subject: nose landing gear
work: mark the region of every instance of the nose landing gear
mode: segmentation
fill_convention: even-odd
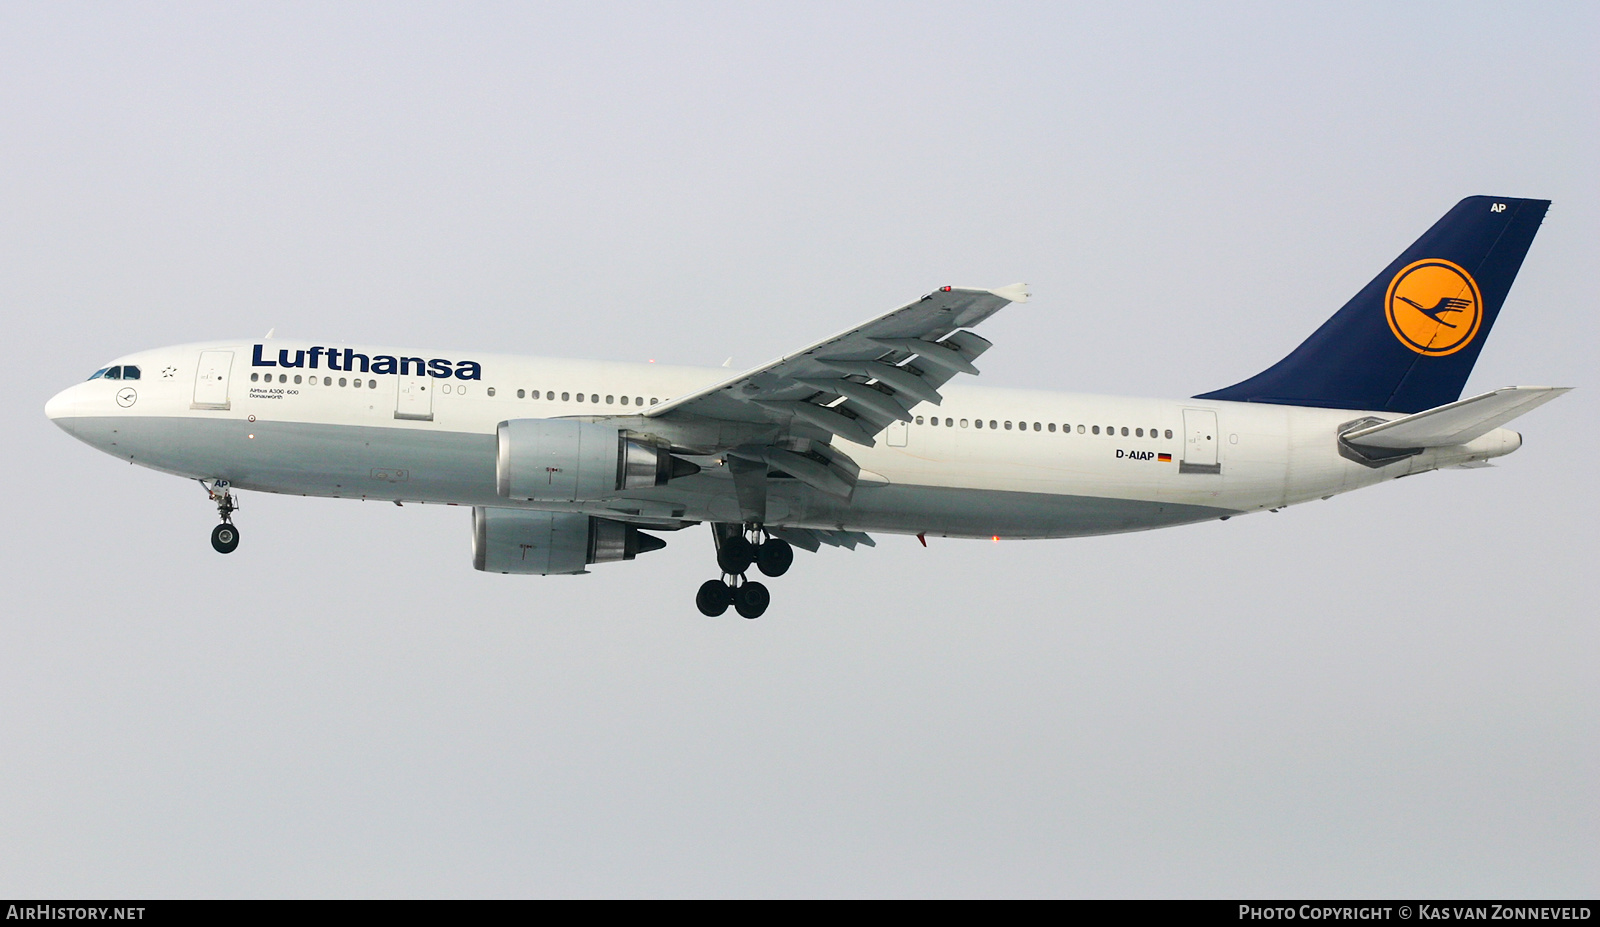
[[[753,564],[766,576],[775,577],[785,574],[793,561],[793,550],[786,541],[768,535],[760,525],[713,524],[713,530],[717,548],[717,561],[724,578],[706,581],[697,592],[696,603],[702,614],[713,617],[723,615],[730,605],[742,616],[748,619],[759,618],[767,609],[772,599],[764,583],[746,579],[745,575]]]
[[[232,552],[238,547],[240,536],[238,529],[231,521],[232,513],[239,508],[237,501],[230,490],[229,481],[220,480],[200,480],[202,487],[206,489],[209,498],[216,502],[218,514],[222,522],[211,531],[211,544],[218,553],[227,554]]]

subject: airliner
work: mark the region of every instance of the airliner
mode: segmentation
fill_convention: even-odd
[[[973,330],[1002,308],[1029,298],[1024,284],[988,289],[945,286],[886,314],[745,371],[425,350],[271,339],[186,344],[120,356],[47,401],[46,415],[72,436],[119,459],[197,481],[219,514],[211,545],[225,555],[239,546],[239,491],[470,506],[473,566],[501,574],[573,574],[662,548],[671,532],[709,523],[718,572],[695,595],[701,613],[756,618],[767,610],[771,593],[751,572],[774,578],[790,570],[796,548],[873,546],[872,533],[983,539],[1066,538],[1176,526],[1280,508],[1435,469],[1481,466],[1520,447],[1521,435],[1501,426],[1568,390],[1515,385],[1462,399],[1460,394],[1548,208],[1547,200],[1473,196],[1457,204],[1291,353],[1270,368],[1235,385],[1178,401],[969,386],[989,342]]]

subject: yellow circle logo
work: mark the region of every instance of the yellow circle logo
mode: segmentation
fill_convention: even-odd
[[[1462,267],[1444,259],[1426,259],[1409,264],[1396,275],[1389,286],[1385,303],[1388,325],[1396,337],[1407,347],[1420,354],[1438,356],[1454,353],[1471,343],[1478,332],[1482,318],[1482,299],[1476,282]]]

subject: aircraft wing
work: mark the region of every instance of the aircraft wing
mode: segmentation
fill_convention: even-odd
[[[1567,392],[1571,388],[1535,387],[1522,386],[1504,388],[1347,433],[1342,436],[1347,442],[1360,446],[1391,449],[1453,446],[1467,443],[1527,412]]]
[[[877,435],[895,421],[911,421],[910,408],[922,402],[941,403],[938,389],[958,373],[978,373],[973,363],[992,343],[968,330],[1011,302],[1025,301],[1029,297],[1024,283],[991,290],[947,286],[881,316],[700,390],[654,406],[646,415],[654,419],[687,416],[740,423],[777,425],[787,433],[818,437],[836,436],[861,445],[874,446]],[[795,468],[804,468],[804,462],[787,460]]]

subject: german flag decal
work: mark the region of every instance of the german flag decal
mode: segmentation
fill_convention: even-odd
[[[1158,462],[1171,462],[1172,458],[1171,454],[1167,453],[1159,453],[1157,456]]]

